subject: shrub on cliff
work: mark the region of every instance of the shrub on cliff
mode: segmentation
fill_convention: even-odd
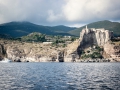
[[[20,39],[23,41],[30,41],[41,42],[45,42],[46,41],[45,36],[46,35],[39,33],[35,32],[33,33],[32,33],[26,36],[24,36]]]
[[[81,57],[82,59],[91,58],[93,59],[98,58],[103,58],[101,54],[101,53],[103,50],[103,48],[101,48],[98,46],[96,46],[95,49],[89,50],[85,51],[87,52],[82,51]]]
[[[103,51],[103,48],[101,48],[98,46],[96,46],[95,49],[99,51],[97,52]]]
[[[89,56],[92,58],[103,58],[101,54],[98,52],[94,52]]]

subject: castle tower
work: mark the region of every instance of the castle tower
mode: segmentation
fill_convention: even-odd
[[[86,33],[89,33],[89,29],[87,28],[87,24],[86,26],[86,30],[85,28]]]
[[[86,31],[87,29],[87,24],[86,26]]]

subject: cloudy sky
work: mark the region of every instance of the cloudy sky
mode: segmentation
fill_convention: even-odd
[[[76,26],[80,27],[79,26],[93,22],[103,20],[120,21],[120,0],[0,0],[0,23],[4,23],[14,21],[28,21],[36,24],[43,25],[53,26],[58,25]]]

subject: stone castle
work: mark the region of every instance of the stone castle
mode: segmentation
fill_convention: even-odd
[[[103,28],[98,29],[92,28],[87,28],[87,25],[86,28],[81,31],[80,34],[80,44],[78,49],[82,50],[89,47],[96,45],[97,45],[103,48],[104,49],[104,53],[107,55],[103,55],[105,59],[106,58],[111,58],[120,60],[120,44],[115,45],[114,43],[112,44],[111,40],[113,37],[113,32],[108,30],[106,30]]]
[[[85,29],[84,29],[80,32],[80,36],[81,44],[87,46],[85,45],[89,44],[89,46],[94,45],[102,46],[108,42],[110,39],[111,41],[111,39],[113,36],[113,32],[109,31],[110,30],[106,30],[103,28],[98,29],[92,28],[87,28],[87,25]]]

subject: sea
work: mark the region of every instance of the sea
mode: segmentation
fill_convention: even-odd
[[[34,63],[30,62],[32,63],[0,63],[0,90],[120,90],[120,63],[74,63],[56,62],[42,62]]]

